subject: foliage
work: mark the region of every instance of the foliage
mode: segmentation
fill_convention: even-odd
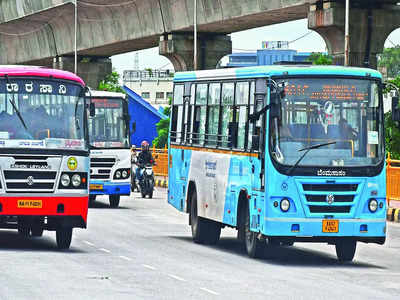
[[[169,106],[167,106],[164,110],[163,114],[168,116],[168,118],[166,119],[162,119],[156,124],[156,128],[158,135],[153,141],[152,144],[157,148],[164,148],[168,143],[169,126],[170,120],[169,116],[170,114],[170,110],[171,100],[172,100],[170,97],[169,102]]]
[[[332,56],[325,54],[317,52],[313,52],[307,59],[307,61],[312,62],[313,65],[332,65],[333,61],[333,60]]]
[[[391,110],[385,114],[384,125],[385,131],[386,152],[390,152],[391,158],[396,159],[400,159],[400,128],[399,123],[392,120],[392,115]],[[392,80],[387,81],[400,88],[400,75]],[[388,84],[384,92],[388,92],[395,89]]]
[[[119,81],[120,77],[118,73],[115,71],[111,72],[113,73],[107,75],[104,80],[103,80],[99,83],[98,90],[104,91],[117,92],[126,93],[120,85]]]
[[[387,71],[387,74],[388,78],[393,78],[399,75],[400,75],[400,46],[396,46],[392,48],[385,48],[383,52],[379,57],[378,63],[378,67],[385,67]]]

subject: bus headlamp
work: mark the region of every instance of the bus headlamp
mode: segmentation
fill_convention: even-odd
[[[117,179],[121,178],[121,172],[119,171],[118,170],[115,174],[115,176]]]
[[[77,174],[76,174],[72,176],[72,184],[74,187],[78,187],[81,183],[81,177]]]
[[[280,203],[280,207],[283,212],[287,212],[290,208],[290,202],[287,198],[283,198]]]
[[[371,212],[373,213],[377,211],[378,207],[378,201],[375,199],[370,199],[369,202],[368,207],[370,211]]]
[[[71,180],[70,179],[70,178],[68,174],[63,174],[61,177],[61,184],[65,187],[69,186]]]
[[[128,172],[125,170],[122,171],[122,176],[123,178],[127,178],[128,176]]]

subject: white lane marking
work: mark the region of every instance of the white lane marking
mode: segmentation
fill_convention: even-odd
[[[156,270],[156,268],[152,266],[144,264],[141,265],[144,267],[152,270]]]
[[[128,261],[131,261],[132,259],[128,257],[124,256],[118,256],[121,258]]]
[[[220,295],[218,293],[203,287],[204,288],[199,288],[202,290],[211,294],[216,295]]]
[[[90,246],[96,246],[94,244],[88,241],[84,240],[84,244],[85,243]]]
[[[111,251],[104,248],[99,248],[98,250],[108,253],[111,253]]]
[[[179,281],[181,281],[185,282],[186,280],[185,279],[175,275],[171,274],[167,274],[168,276]]]

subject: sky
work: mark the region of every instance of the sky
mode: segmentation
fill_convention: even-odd
[[[294,41],[289,44],[289,48],[302,52],[327,52],[326,44],[320,35],[314,31],[310,31],[307,27],[307,19],[303,19],[284,23],[266,26],[257,28],[234,33],[231,34],[233,52],[245,52],[249,50],[256,50],[262,48],[262,41],[272,41],[276,40],[285,41]],[[139,51],[139,69],[151,68],[152,69],[169,69],[173,70],[173,66],[168,59],[158,54],[158,47],[148,49]],[[132,70],[134,67],[134,52],[130,52],[124,54],[116,55],[111,57],[113,66],[122,76],[123,70]],[[385,47],[392,47],[396,44],[400,44],[400,28],[391,33],[385,43]],[[308,34],[302,38],[301,38],[304,34]]]

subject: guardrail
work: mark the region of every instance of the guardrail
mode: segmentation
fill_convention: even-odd
[[[386,160],[387,163],[386,168],[386,177],[387,177],[386,181],[387,191],[386,190],[387,198],[387,202],[389,206],[393,207],[400,208],[400,160],[395,160],[390,158],[390,153],[388,153],[388,156]]]

